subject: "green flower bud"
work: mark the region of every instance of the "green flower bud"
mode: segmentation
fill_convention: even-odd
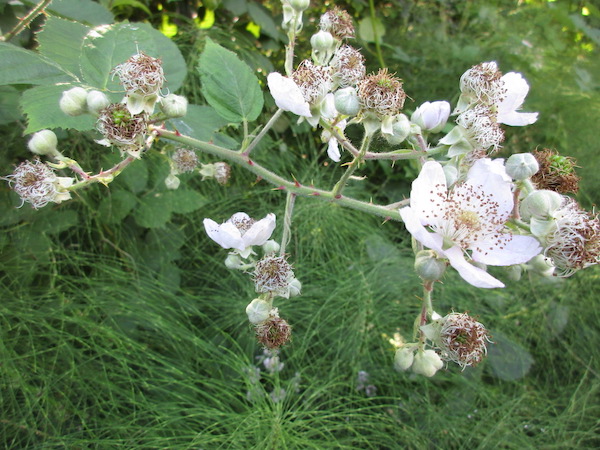
[[[330,32],[324,31],[319,31],[311,37],[310,42],[313,49],[317,51],[324,52],[328,52],[333,50],[335,46],[335,41],[333,37]]]
[[[537,190],[528,195],[520,204],[520,211],[521,215],[526,221],[533,217],[541,219],[548,218],[560,207],[563,202],[563,197],[556,192],[547,190]]]
[[[431,350],[427,350],[423,351],[418,351],[414,357],[414,361],[412,365],[412,371],[417,374],[423,375],[427,377],[432,377],[437,371],[443,367],[443,362],[440,357],[435,351]]]
[[[334,102],[336,110],[342,114],[349,116],[354,116],[359,113],[360,107],[360,103],[355,87],[348,87],[336,91],[334,95]]]
[[[411,123],[407,116],[401,113],[395,116],[392,125],[392,135],[385,133],[383,135],[389,144],[393,145],[397,145],[404,141],[409,135],[411,131]]]
[[[28,147],[31,152],[38,155],[54,156],[60,154],[57,149],[57,138],[54,132],[50,130],[42,130],[35,133],[32,137],[28,143]]]
[[[414,267],[417,274],[420,277],[425,281],[429,281],[431,282],[440,280],[446,268],[446,263],[438,258],[436,252],[432,250],[423,250],[416,254]]]
[[[395,370],[400,371],[406,371],[412,366],[414,359],[415,348],[412,346],[405,346],[398,349],[395,354],[394,361],[394,366]]]
[[[173,94],[170,94],[165,97],[161,99],[160,105],[161,109],[169,118],[173,118],[182,117],[186,115],[187,111],[188,102],[185,97]]]
[[[174,174],[170,173],[166,178],[165,180],[165,184],[167,188],[167,189],[174,190],[178,189],[178,188],[180,184],[180,179],[176,176]]]
[[[301,293],[302,284],[301,283],[297,278],[293,278],[289,283],[288,287],[289,291],[289,297],[295,297],[300,295]]]
[[[110,105],[110,101],[108,98],[103,92],[96,90],[92,90],[87,94],[86,101],[88,111],[92,113],[97,115],[103,109]]]
[[[278,252],[280,248],[280,244],[278,243],[274,240],[267,240],[262,246],[263,252],[266,254],[274,254]]]
[[[266,301],[260,298],[256,298],[248,305],[246,309],[246,313],[250,322],[255,325],[265,322],[269,318],[271,309],[271,305]]]
[[[539,169],[539,163],[533,155],[529,153],[521,153],[519,154],[514,154],[507,159],[505,166],[506,173],[514,179],[519,181],[527,179],[534,175]]]
[[[87,111],[87,91],[80,87],[75,87],[71,89],[63,92],[59,104],[61,110],[66,114],[70,116],[77,116],[83,114]]]
[[[309,6],[310,4],[310,0],[290,0],[289,4],[292,8],[298,12],[302,12],[306,10]]]

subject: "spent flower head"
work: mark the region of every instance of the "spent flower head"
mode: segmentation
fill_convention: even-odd
[[[554,191],[562,194],[571,193],[577,193],[579,189],[579,185],[580,177],[575,173],[576,162],[574,158],[560,155],[558,152],[548,149],[539,150],[531,152],[539,164],[539,170],[531,179],[537,188]]]
[[[97,130],[102,134],[109,145],[113,145],[135,157],[139,157],[141,149],[144,145],[148,123],[148,117],[144,113],[132,115],[127,106],[121,103],[115,103],[110,105],[101,111],[96,126]]]
[[[302,92],[304,100],[310,104],[314,104],[320,100],[331,90],[333,83],[331,72],[331,68],[324,66],[318,66],[314,64],[309,60],[303,60],[292,74],[292,79]]]
[[[58,177],[52,168],[38,159],[32,161],[26,161],[17,166],[12,174],[4,178],[8,181],[10,187],[18,194],[21,199],[23,204],[26,202],[31,204],[35,209],[42,208],[51,202],[58,203],[71,198],[69,191],[65,189],[72,185],[75,179],[70,177]]]
[[[440,319],[434,321],[430,324],[421,327],[421,329],[428,338],[440,349],[442,359],[448,361],[454,362],[463,368],[477,365],[482,359],[487,352],[487,343],[490,342],[489,334],[484,326],[466,313],[451,313]]]
[[[270,317],[265,321],[255,326],[256,335],[258,342],[268,349],[277,349],[290,341],[291,337],[292,328],[285,319],[280,318],[276,307],[272,309]]]
[[[504,140],[504,132],[496,120],[494,113],[489,107],[482,105],[478,105],[460,114],[456,120],[456,123],[465,129],[467,138],[475,148],[475,150],[486,150],[490,149],[491,152],[496,152],[501,148],[501,144]]]
[[[171,159],[176,173],[181,173],[192,172],[198,167],[199,161],[195,151],[189,149],[179,148],[173,155]]]
[[[399,112],[403,107],[406,95],[402,87],[402,81],[393,75],[388,73],[386,69],[380,69],[377,74],[368,75],[357,84],[358,92],[362,107],[365,111],[374,113],[380,118],[387,116],[393,116]]]
[[[254,274],[255,289],[259,293],[271,293],[275,295],[279,295],[287,298],[290,294],[290,284],[294,278],[294,274],[291,266],[286,260],[285,256],[279,256],[267,255],[256,263]]]
[[[328,11],[321,16],[319,25],[322,30],[331,33],[333,37],[339,40],[354,38],[355,31],[352,19],[348,12],[338,7],[335,7]]]
[[[161,59],[151,57],[142,52],[139,52],[131,57],[125,62],[116,66],[113,70],[113,74],[118,76],[122,85],[128,94],[134,94],[149,95],[156,94],[162,87],[165,81]]]
[[[330,62],[330,67],[332,67],[334,80],[340,87],[357,86],[355,85],[366,76],[366,69],[364,64],[365,58],[358,50],[348,45],[344,44],[335,52]]]
[[[558,276],[567,277],[579,270],[597,264],[600,260],[600,221],[598,217],[582,209],[576,201],[568,197],[564,197],[564,204],[554,212],[554,224],[555,230],[544,238],[545,247],[545,256],[549,257],[556,268],[555,272]]]

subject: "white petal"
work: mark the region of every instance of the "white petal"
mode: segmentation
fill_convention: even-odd
[[[220,225],[210,219],[206,218],[203,222],[206,231],[209,237],[225,249],[235,248],[243,251],[246,247],[243,242],[239,230],[231,223],[226,222],[226,223]]]
[[[335,162],[339,162],[341,158],[341,154],[340,153],[338,144],[337,139],[333,138],[331,138],[328,142],[328,148],[327,152],[329,157]]]
[[[419,216],[423,225],[430,225],[438,223],[444,213],[446,207],[444,202],[447,197],[447,188],[445,175],[442,167],[438,162],[430,161],[424,164],[418,177],[412,183],[410,205]]]
[[[533,123],[537,120],[537,113],[516,113],[521,107],[529,90],[529,85],[520,73],[511,72],[504,75],[501,80],[503,81],[507,91],[506,96],[498,105],[498,112],[497,121],[506,125],[517,126],[527,125]]]
[[[532,258],[540,253],[542,249],[538,241],[534,238],[529,236],[515,235],[506,234],[489,242],[478,242],[477,246],[485,251],[484,253],[473,248],[472,255],[473,260],[484,264],[498,266],[505,266],[526,263]]]
[[[455,246],[445,251],[445,255],[449,260],[452,266],[460,275],[463,279],[475,287],[484,288],[500,288],[506,286],[501,282],[493,277],[485,271],[473,265],[466,261],[462,249],[457,246]]]
[[[246,232],[242,237],[245,247],[256,245],[262,245],[271,237],[276,225],[276,218],[275,214],[271,213],[264,218],[254,223]]]
[[[532,124],[536,122],[538,117],[538,113],[522,113],[514,111],[503,113],[498,115],[497,120],[499,122],[511,126],[524,126]]]
[[[501,176],[504,181],[508,182],[512,182],[512,178],[507,174],[504,165],[504,160],[501,158],[497,158],[493,160],[489,158],[481,158],[476,161],[470,169],[467,175],[467,178],[476,178],[480,176],[485,179],[488,175],[488,173],[493,173]]]
[[[443,237],[438,234],[430,232],[422,225],[419,217],[411,207],[405,207],[399,210],[399,211],[406,228],[414,238],[425,246],[434,250],[442,256],[444,255],[444,251],[442,249],[443,241]]]
[[[283,76],[276,72],[274,72],[269,74],[267,78],[268,86],[277,106],[282,109],[304,117],[311,117],[310,106],[305,100],[300,89],[292,79]]]

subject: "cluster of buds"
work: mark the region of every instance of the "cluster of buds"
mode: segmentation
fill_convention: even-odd
[[[321,137],[323,142],[328,144],[328,156],[337,163],[341,157],[338,144],[338,140],[343,138],[345,127],[350,123],[362,123],[369,136],[379,130],[386,136],[395,136],[398,143],[405,139],[409,134],[410,124],[407,118],[400,113],[406,97],[401,80],[384,69],[367,76],[362,54],[356,49],[344,42],[354,37],[355,31],[352,19],[347,12],[336,7],[321,16],[319,26],[320,30],[311,37],[312,53],[312,60],[303,60],[288,78],[276,72],[268,75],[268,86],[277,106],[300,116],[314,126],[326,123]],[[395,122],[404,122],[399,127]]]
[[[487,352],[487,343],[491,342],[489,334],[484,326],[466,313],[452,313],[442,317],[433,312],[433,319],[429,324],[421,326],[420,330],[424,338],[423,342],[405,344],[398,348],[395,355],[394,366],[398,371],[406,371],[410,370],[414,373],[430,377],[443,367],[444,362],[454,362],[464,370],[468,366],[475,366],[480,363]],[[426,339],[435,349],[423,349]]]
[[[452,157],[459,157],[467,155],[467,159],[473,160],[499,150],[504,139],[504,132],[499,124],[518,126],[533,124],[537,119],[537,113],[526,113],[516,112],[521,108],[530,87],[520,73],[511,72],[503,75],[494,61],[479,64],[466,71],[461,77],[460,82],[461,95],[454,113],[457,117],[456,121],[457,126],[439,142],[449,147],[448,154]]]
[[[278,308],[273,307],[273,301],[276,296],[287,298],[300,295],[301,283],[295,277],[291,266],[284,255],[275,256],[280,249],[280,245],[270,238],[275,228],[276,219],[274,214],[269,214],[263,219],[256,221],[244,213],[240,212],[235,214],[223,224],[218,224],[210,219],[204,219],[204,225],[208,236],[224,248],[233,250],[224,262],[228,268],[247,271],[251,271],[256,291],[260,296],[250,302],[246,309],[246,313],[249,321],[255,328],[257,339],[265,348],[273,349],[278,348],[290,340],[291,334],[291,326],[279,316]],[[264,256],[257,261],[252,256],[256,254],[253,250],[253,246],[262,246]]]
[[[554,267],[554,275],[563,277],[567,277],[584,268],[597,264],[600,260],[600,221],[597,216],[583,210],[577,202],[569,197],[550,190],[534,190],[521,202],[520,209],[521,216],[530,222],[532,234],[541,242],[544,248],[544,254]]]
[[[220,162],[205,164],[200,162],[196,152],[192,150],[183,148],[179,148],[171,155],[170,164],[171,171],[165,180],[165,184],[168,189],[177,189],[180,184],[180,180],[177,175],[188,173],[198,172],[202,177],[202,181],[209,179],[213,179],[221,185],[226,185],[230,177],[231,172],[231,168],[226,162]]]

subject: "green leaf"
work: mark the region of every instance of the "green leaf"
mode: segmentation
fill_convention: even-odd
[[[37,85],[72,81],[74,78],[63,70],[56,64],[31,51],[23,49],[7,43],[0,42],[0,76],[0,85],[15,84],[30,84]]]
[[[169,198],[163,195],[158,194],[146,197],[142,199],[139,206],[134,212],[134,217],[137,224],[146,228],[153,228],[164,227],[170,219],[172,210]]]
[[[0,86],[0,124],[4,124],[12,122],[21,118],[22,116],[19,107],[20,92],[12,86]]]
[[[117,224],[124,220],[137,203],[137,197],[129,191],[116,189],[114,190],[109,190],[107,195],[101,202],[98,209],[98,213],[102,222],[109,224]]]
[[[70,72],[76,78],[81,79],[80,57],[84,38],[89,32],[90,28],[82,24],[51,16],[46,21],[42,29],[37,35],[40,54],[56,62],[66,71]]]
[[[209,104],[225,119],[236,124],[244,120],[251,121],[256,120],[262,109],[264,100],[257,78],[250,67],[239,59],[234,53],[222,47],[208,39],[204,51],[201,56],[198,67],[202,83],[202,91]]]
[[[59,16],[94,26],[113,23],[114,18],[111,12],[100,4],[91,0],[53,0],[46,10],[48,14]]]
[[[176,45],[161,33],[145,23],[137,23],[131,24],[121,23],[112,25],[93,28],[84,39],[81,63],[83,76],[86,83],[99,89],[122,91],[117,79],[113,79],[111,72],[115,66],[124,62],[139,51],[162,60],[164,73],[167,80],[166,86],[172,91],[177,90],[181,85],[186,75],[187,67],[185,61]]]
[[[207,199],[197,192],[192,190],[182,189],[176,189],[178,190],[167,191],[164,195],[169,201],[173,212],[185,214],[195,211],[207,203]]]
[[[359,22],[358,32],[359,38],[367,42],[373,43],[377,41],[381,42],[382,38],[385,34],[386,30],[384,25],[381,20],[375,17],[374,20],[370,17],[366,17]]]
[[[512,381],[517,380],[525,376],[529,371],[534,361],[532,356],[527,350],[504,335],[498,332],[493,332],[493,343],[488,346],[488,360],[494,376],[505,381]]]
[[[212,140],[217,130],[229,123],[216,112],[214,108],[207,106],[189,105],[186,116],[182,118],[170,120],[167,124],[170,129],[174,128],[183,134],[203,141],[208,141]]]
[[[85,131],[93,129],[95,125],[96,119],[90,115],[83,115],[74,117],[68,116],[62,112],[59,106],[59,101],[63,92],[77,85],[69,84],[56,84],[58,85],[37,86],[26,91],[22,94],[20,103],[23,111],[26,115],[28,120],[28,124],[25,133],[31,133],[48,128],[55,128],[74,129],[80,131]]]
[[[49,235],[58,234],[69,229],[70,228],[76,226],[79,222],[78,214],[75,210],[63,209],[52,210],[48,209],[43,211],[43,216],[37,217],[32,227],[32,231],[36,231],[40,233],[45,233]]]
[[[147,163],[144,159],[139,159],[141,160],[134,161],[130,164],[125,169],[117,178],[132,192],[137,194],[143,191],[148,184],[149,174]],[[118,158],[115,162],[116,163],[122,159]]]

